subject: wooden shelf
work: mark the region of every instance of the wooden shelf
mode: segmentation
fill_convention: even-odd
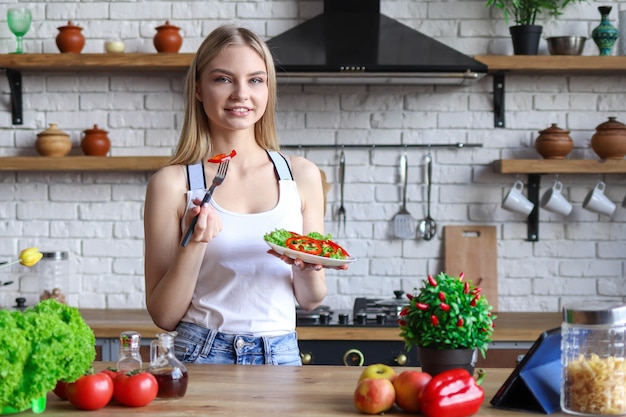
[[[493,164],[493,168],[495,172],[503,174],[528,174],[528,182],[527,187],[528,199],[535,205],[527,220],[527,241],[539,241],[539,194],[541,175],[548,174],[626,174],[626,160],[566,160],[533,159],[527,160],[515,159],[513,160],[496,160]]]
[[[501,72],[534,74],[538,73],[561,74],[607,74],[626,73],[626,56],[579,56],[525,55],[475,55],[475,59],[487,65],[489,74]]]
[[[161,53],[85,54],[59,54],[0,54],[0,68],[8,68],[25,72],[48,71],[91,71],[124,72],[187,71],[194,57],[194,53]],[[626,56],[590,56],[514,55],[477,55],[473,58],[487,65],[490,73],[503,71],[515,73],[543,73],[566,74],[584,73],[591,74],[626,73]]]
[[[493,167],[495,172],[505,174],[587,174],[619,174],[626,173],[626,160],[566,160],[548,160],[544,159],[540,160],[522,160],[515,159],[511,160],[495,160]]]
[[[194,57],[193,53],[145,53],[101,54],[74,54],[70,53],[64,54],[0,54],[0,68],[6,68],[22,72],[61,72],[65,71],[114,72],[180,72],[188,69]]]
[[[164,166],[171,157],[146,156],[140,157],[128,157],[124,156],[118,157],[71,156],[63,157],[49,157],[36,156],[32,157],[4,157],[0,158],[0,171],[155,171]]]

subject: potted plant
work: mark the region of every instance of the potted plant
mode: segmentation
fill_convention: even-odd
[[[422,288],[407,296],[410,302],[400,313],[399,323],[401,331],[400,335],[404,340],[407,351],[416,345],[419,349],[420,363],[424,371],[434,375],[446,369],[462,367],[473,373],[478,351],[484,358],[493,332],[495,315],[492,314],[492,307],[481,293],[481,289],[465,278],[462,272],[458,278],[443,272],[434,277],[430,275],[424,280]],[[462,363],[454,362],[447,365],[437,366],[449,360],[456,361],[455,357],[462,357]],[[431,359],[432,355],[440,356],[445,355],[440,359]]]
[[[533,55],[537,54],[539,42],[542,30],[542,26],[536,24],[537,19],[541,16],[545,17],[547,16],[556,17],[561,15],[563,11],[569,4],[578,2],[579,3],[587,2],[587,0],[487,0],[486,6],[499,9],[503,12],[505,20],[508,24],[510,18],[515,21],[515,25],[509,28],[511,35],[515,54],[520,55]]]

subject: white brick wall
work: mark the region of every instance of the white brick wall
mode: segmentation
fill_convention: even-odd
[[[526,242],[526,225],[522,217],[500,209],[500,201],[515,177],[493,173],[491,162],[501,158],[539,158],[533,147],[537,132],[555,123],[571,130],[575,145],[571,158],[596,158],[588,146],[595,127],[612,115],[626,122],[626,76],[560,76],[517,75],[506,78],[506,129],[493,128],[491,77],[467,87],[418,86],[291,86],[280,88],[278,120],[279,131],[283,144],[342,143],[482,143],[483,148],[433,149],[435,166],[432,213],[441,228],[454,224],[489,224],[498,226],[500,311],[557,311],[564,302],[588,297],[626,299],[626,208],[619,207],[613,218],[600,217],[581,209],[582,200],[598,178],[594,175],[559,175],[574,209],[567,219],[541,211],[540,242]],[[143,308],[143,198],[149,173],[0,172],[0,261],[14,258],[21,248],[36,245],[43,250],[68,250],[71,268],[68,298],[71,305],[96,308]],[[7,81],[0,81],[0,156],[33,155],[36,134],[53,122],[70,134],[77,155],[82,132],[96,124],[110,133],[113,155],[170,155],[177,140],[182,114],[182,74],[67,74],[24,73],[24,125],[12,127]],[[84,52],[100,53],[107,38],[122,37],[129,52],[154,52],[152,36],[165,19],[182,28],[184,42],[181,52],[193,52],[208,32],[222,23],[233,22],[247,26],[269,38],[322,11],[321,1],[270,0],[244,1],[131,1],[121,2],[56,1],[52,3],[23,1],[33,10],[34,23],[23,44],[27,53],[56,53],[56,28],[70,20],[82,27],[87,40]],[[350,149],[346,151],[347,169],[346,201],[349,237],[340,239],[359,260],[346,272],[328,273],[329,295],[325,303],[337,308],[350,308],[355,296],[391,297],[394,289],[409,291],[427,275],[442,270],[443,245],[440,236],[430,242],[391,239],[391,219],[400,206],[397,164],[402,149]],[[470,55],[511,51],[508,28],[497,11],[486,10],[484,0],[381,0],[382,12]],[[572,6],[559,20],[545,24],[545,36],[575,28],[587,35],[600,22],[596,3]],[[0,281],[14,280],[12,285],[0,287],[0,307],[9,307],[20,294],[35,303],[38,289],[37,280],[24,267],[13,267]],[[409,210],[416,219],[424,217],[423,149],[409,149]],[[299,150],[325,170],[331,182],[336,182],[338,151],[323,149]],[[620,203],[626,194],[626,175],[603,175],[611,200]],[[336,184],[329,193],[326,230],[334,234],[338,191]],[[4,21],[0,23],[0,53],[11,52],[16,44]],[[626,1],[604,1],[614,6],[611,19],[617,25],[617,9],[626,7]],[[597,55],[595,44],[588,40],[584,55]],[[542,178],[542,193],[555,178],[548,174]],[[0,1],[7,8],[15,1]]]

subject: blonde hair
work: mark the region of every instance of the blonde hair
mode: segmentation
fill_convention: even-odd
[[[209,133],[209,121],[204,111],[202,104],[195,96],[196,87],[202,73],[209,63],[225,48],[232,45],[244,45],[253,48],[265,62],[268,78],[268,101],[266,110],[254,128],[256,142],[265,149],[279,150],[278,140],[275,125],[276,89],[276,74],[273,58],[269,49],[266,44],[258,35],[247,29],[230,25],[225,25],[215,29],[207,36],[198,49],[187,73],[184,87],[185,113],[183,124],[176,151],[169,164],[190,164],[195,163],[210,155],[213,147]]]

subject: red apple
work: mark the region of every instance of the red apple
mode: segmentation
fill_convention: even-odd
[[[431,375],[427,373],[414,370],[405,370],[396,377],[393,383],[396,393],[396,404],[405,411],[412,413],[416,413],[420,411],[421,395],[424,389],[431,379]]]
[[[354,406],[361,412],[367,414],[379,414],[387,411],[393,407],[396,397],[395,390],[393,384],[389,379],[383,378],[374,378],[372,379],[365,379],[359,382],[354,393]]]
[[[396,376],[395,370],[391,367],[387,365],[378,363],[367,366],[362,372],[359,378],[359,382],[365,379],[376,379],[380,378],[387,379],[393,382]]]

